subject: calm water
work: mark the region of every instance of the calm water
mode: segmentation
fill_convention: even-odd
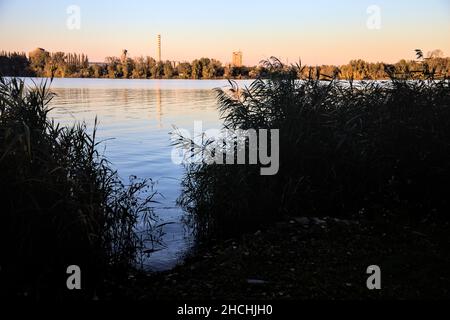
[[[194,121],[203,120],[203,128],[221,128],[221,123],[216,107],[214,88],[228,86],[227,81],[217,80],[206,81],[184,80],[120,80],[98,79],[54,79],[51,88],[57,95],[50,105],[54,108],[51,114],[54,119],[62,124],[72,124],[77,121],[86,121],[92,129],[94,118],[98,117],[99,125],[98,136],[100,140],[106,140],[101,147],[105,149],[104,153],[118,171],[122,179],[126,182],[131,174],[143,178],[151,178],[156,183],[155,188],[163,196],[158,196],[156,200],[161,202],[155,205],[155,213],[165,222],[174,222],[164,228],[164,249],[151,255],[145,262],[148,269],[155,270],[166,270],[176,265],[192,243],[188,231],[181,221],[183,214],[182,210],[176,206],[176,200],[180,194],[180,185],[183,169],[180,165],[173,164],[171,159],[170,132],[174,126],[187,129],[192,132],[194,127]],[[249,84],[241,81],[240,85]]]

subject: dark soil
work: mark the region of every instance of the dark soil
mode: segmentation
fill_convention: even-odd
[[[212,246],[201,248],[182,265],[168,272],[149,275],[138,275],[111,297],[119,296],[139,300],[161,300],[266,299],[420,299],[448,298],[450,294],[450,262],[449,225],[406,226],[393,223],[355,222],[329,218],[319,219],[298,218],[279,223],[269,229],[246,235],[239,239],[220,242]],[[369,276],[366,272],[369,265],[378,265],[381,269],[381,290],[368,290],[366,283]]]

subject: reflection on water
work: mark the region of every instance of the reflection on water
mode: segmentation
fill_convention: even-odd
[[[153,254],[146,262],[148,268],[154,270],[164,270],[173,267],[190,245],[188,233],[181,221],[183,211],[175,204],[180,192],[180,181],[184,168],[171,162],[170,132],[173,125],[193,131],[194,121],[202,120],[204,129],[219,128],[221,124],[216,107],[215,95],[212,88],[227,86],[227,81],[161,80],[117,80],[95,79],[55,79],[51,88],[57,95],[51,103],[53,109],[50,115],[62,124],[72,124],[76,121],[86,121],[91,129],[96,115],[99,122],[98,138],[104,140],[105,154],[125,181],[128,176],[135,175],[141,178],[151,178],[156,183],[155,188],[161,195],[156,200],[160,202],[155,205],[155,211],[164,222],[175,222],[164,227],[165,234],[163,238],[166,248]]]

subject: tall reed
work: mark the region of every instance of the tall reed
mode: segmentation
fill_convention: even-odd
[[[146,245],[147,236],[138,232],[136,223],[145,221],[150,234],[155,216],[151,207],[153,191],[148,181],[132,179],[128,185],[124,185],[106,159],[97,151],[99,143],[96,139],[96,125],[91,135],[84,123],[64,128],[49,119],[49,103],[53,97],[46,82],[34,87],[27,87],[22,80],[0,78],[0,247],[0,294],[8,297],[55,298],[74,297],[88,299],[101,294],[106,285],[126,279],[128,271],[135,266],[137,250]],[[82,271],[82,291],[70,292],[66,286],[66,270],[69,265],[79,265]]]
[[[285,216],[341,216],[349,217],[415,219],[443,218],[448,220],[450,176],[450,87],[448,79],[436,80],[426,66],[416,72],[422,72],[424,80],[412,80],[413,72],[401,72],[392,66],[384,66],[391,79],[387,82],[370,82],[338,81],[339,70],[326,82],[320,81],[325,75],[309,73],[306,78],[298,79],[303,70],[302,65],[286,66],[275,59],[264,62],[270,74],[269,80],[256,80],[247,88],[240,88],[233,82],[228,90],[217,89],[218,108],[223,117],[225,127],[245,129],[280,129],[280,170],[276,176],[260,176],[257,166],[245,165],[208,165],[204,163],[187,165],[180,202],[187,210],[200,238],[222,237],[250,230]]]

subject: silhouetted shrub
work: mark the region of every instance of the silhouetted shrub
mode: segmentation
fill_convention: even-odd
[[[200,237],[223,236],[251,229],[285,215],[298,216],[347,216],[383,217],[388,214],[403,219],[448,218],[450,178],[450,97],[449,80],[435,80],[424,64],[422,80],[410,80],[410,74],[401,73],[392,66],[386,66],[386,72],[391,75],[391,80],[384,82],[343,82],[337,80],[339,69],[329,82],[320,81],[323,75],[310,73],[307,78],[298,81],[297,76],[303,72],[301,66],[286,67],[274,58],[265,64],[271,77],[267,80],[257,80],[248,88],[238,88],[237,83],[231,83],[231,90],[218,89],[218,102],[226,127],[246,129],[280,129],[280,170],[276,176],[261,176],[257,166],[244,165],[188,164],[183,185],[184,191],[179,201],[188,210],[190,218]]]
[[[122,278],[126,279],[126,273],[136,263],[136,251],[144,244],[145,238],[137,232],[136,225],[143,219],[150,229],[153,215],[147,181],[132,180],[128,186],[123,185],[107,161],[96,151],[98,143],[95,139],[95,127],[92,135],[88,134],[85,123],[70,127],[61,127],[49,120],[48,105],[52,97],[45,83],[36,88],[27,88],[22,81],[15,79],[6,80],[0,77],[0,195],[1,199],[0,222],[0,295],[9,296],[39,298],[66,297],[93,298],[95,293],[100,294],[106,283]],[[82,290],[76,293],[68,291],[66,285],[66,270],[69,265],[79,265],[82,271]]]

